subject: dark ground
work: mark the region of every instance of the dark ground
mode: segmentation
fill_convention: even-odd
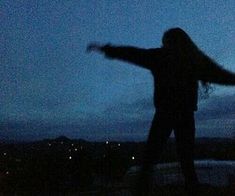
[[[1,195],[130,195],[130,187],[127,191],[119,186],[125,185],[121,182],[127,170],[132,166],[140,163],[144,144],[143,142],[89,142],[82,140],[71,140],[65,137],[60,137],[53,140],[46,140],[28,143],[13,143],[9,144],[5,143],[0,143],[0,185]],[[196,159],[235,160],[235,139],[215,139],[202,138],[196,140]],[[223,188],[203,187],[203,195],[208,196],[220,195],[231,196],[235,195],[234,188],[230,187]],[[154,195],[180,195],[184,196],[184,192],[182,187],[177,187],[169,186],[167,187],[160,187],[154,191]],[[166,151],[162,157],[161,162],[171,162],[177,160],[174,141],[172,138],[168,144]],[[118,187],[114,187],[118,184]]]

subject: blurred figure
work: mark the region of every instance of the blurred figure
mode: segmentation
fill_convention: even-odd
[[[152,122],[143,159],[142,167],[136,189],[136,195],[142,196],[148,195],[150,187],[152,166],[157,163],[170,135],[173,129],[176,138],[177,146],[177,150],[181,164],[182,171],[185,177],[185,185],[187,193],[191,196],[197,195],[199,184],[194,165],[194,152],[195,130],[194,111],[197,111],[198,93],[199,84],[200,82],[205,95],[209,95],[210,83],[215,83],[223,85],[235,85],[235,74],[224,69],[200,50],[185,31],[180,28],[172,28],[165,32],[162,39],[162,47],[151,49],[144,49],[128,46],[113,46],[108,44],[102,45],[96,43],[88,44],[87,51],[94,51],[104,53],[108,58],[117,59],[129,62],[141,67],[149,69],[154,77],[154,103],[156,108],[156,112]]]

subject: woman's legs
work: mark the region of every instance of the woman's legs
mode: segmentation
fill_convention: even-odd
[[[177,146],[177,150],[181,164],[182,171],[185,177],[185,181],[186,189],[190,194],[191,196],[192,194],[196,195],[198,180],[195,170],[194,161],[194,154],[195,134],[195,128],[194,113],[192,112],[188,112],[186,113],[179,113],[176,117],[175,131],[174,131],[176,139]]]
[[[168,139],[172,130],[172,116],[167,113],[162,113],[158,112],[155,116],[152,123],[146,146],[143,157],[143,161],[138,181],[136,189],[136,195],[141,196],[147,196],[149,192],[150,184],[152,173],[152,168],[153,164],[159,160],[161,154],[164,149]]]

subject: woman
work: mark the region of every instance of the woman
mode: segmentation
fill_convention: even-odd
[[[95,51],[103,53],[110,58],[126,61],[150,70],[154,78],[154,84],[155,88],[154,95],[154,102],[156,109],[156,113],[152,122],[143,161],[141,173],[137,191],[138,195],[147,195],[149,184],[150,172],[154,163],[158,161],[161,153],[173,129],[176,138],[177,146],[177,150],[180,160],[183,173],[185,177],[186,190],[191,195],[196,195],[196,191],[198,186],[198,181],[194,166],[194,148],[195,132],[194,113],[197,109],[198,95],[198,87],[200,82],[206,95],[210,87],[209,83],[214,83],[228,85],[235,85],[235,74],[225,70],[201,51],[198,48],[187,34],[186,32],[179,28],[172,28],[165,32],[162,39],[162,47],[153,49],[143,49],[127,46],[116,46],[108,45],[90,44],[87,49],[89,51]]]

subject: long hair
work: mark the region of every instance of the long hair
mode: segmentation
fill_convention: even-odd
[[[204,62],[212,63],[213,64],[217,64],[217,63],[201,51],[186,32],[180,28],[174,28],[167,30],[164,34],[162,40],[164,46],[169,48],[173,50],[180,56],[181,60],[190,65],[195,65],[194,68],[196,68],[197,64]],[[200,88],[201,86],[199,93],[201,98],[207,98],[212,91],[213,89],[210,83],[209,83],[205,81],[200,81]]]

